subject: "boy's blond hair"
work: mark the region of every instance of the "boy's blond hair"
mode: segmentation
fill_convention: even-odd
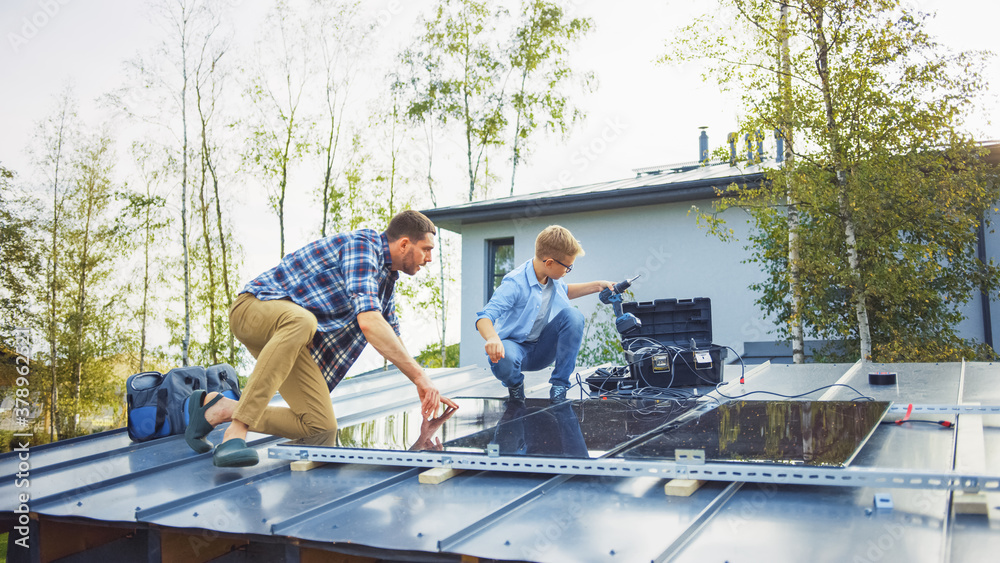
[[[537,236],[535,243],[535,258],[544,259],[552,258],[565,260],[583,256],[585,253],[582,247],[569,230],[559,225],[550,225]]]

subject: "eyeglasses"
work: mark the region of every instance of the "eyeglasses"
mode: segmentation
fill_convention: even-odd
[[[566,269],[567,274],[571,272],[574,266],[570,265],[566,265],[559,261],[553,258],[550,259],[562,266]]]

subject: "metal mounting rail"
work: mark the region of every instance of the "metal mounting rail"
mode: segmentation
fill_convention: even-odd
[[[741,463],[680,463],[664,460],[636,460],[616,458],[584,459],[537,457],[491,456],[451,452],[404,452],[279,444],[268,449],[269,458],[337,463],[346,463],[418,467],[446,467],[458,469],[551,474],[632,477],[644,476],[719,481],[736,481],[777,484],[893,488],[1000,491],[1000,475],[857,467],[840,468]]]
[[[912,414],[925,414],[929,413],[936,414],[1000,414],[1000,405],[928,405],[912,404]],[[910,406],[908,403],[892,403],[886,413],[906,413]]]

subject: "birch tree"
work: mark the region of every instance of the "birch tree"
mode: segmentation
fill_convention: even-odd
[[[496,36],[498,20],[508,14],[502,9],[494,10],[489,3],[472,0],[441,0],[434,9],[433,16],[423,22],[424,31],[407,53],[415,67],[433,70],[414,92],[414,97],[408,106],[407,113],[418,118],[422,112],[438,112],[447,120],[456,122],[463,138],[469,187],[468,200],[473,201],[478,191],[487,194],[490,178],[488,171],[488,151],[502,146],[506,119],[504,112],[507,99],[506,87],[509,71],[501,60]]]
[[[514,74],[515,84],[509,101],[515,115],[511,145],[511,177],[510,196],[514,194],[517,167],[530,151],[530,142],[539,127],[565,136],[573,122],[583,117],[582,112],[571,104],[569,96],[561,89],[577,75],[588,88],[594,77],[590,72],[574,72],[568,61],[569,48],[590,30],[592,23],[589,19],[579,18],[570,19],[559,3],[548,0],[524,0],[521,4],[521,18],[508,49],[509,67]]]
[[[767,281],[751,286],[761,292],[758,303],[787,327],[796,316],[791,309],[790,269],[797,270],[802,298],[799,315],[805,328],[820,337],[845,339],[857,345],[855,358],[900,361],[981,356],[983,348],[956,335],[961,307],[979,287],[997,291],[997,266],[980,262],[975,252],[977,231],[985,210],[998,198],[997,184],[987,177],[981,152],[962,126],[984,85],[978,71],[983,53],[950,53],[926,33],[924,15],[914,13],[895,0],[789,0],[782,7],[766,0],[725,0],[722,4],[729,19],[699,20],[683,30],[679,58],[705,58],[721,83],[745,92],[745,130],[776,129],[796,132],[792,156],[780,172],[771,172],[760,190],[743,190],[736,200],[722,200],[721,209],[735,203],[751,210],[756,228],[750,237],[752,259],[766,268]],[[778,212],[778,206],[794,204],[797,224]],[[789,241],[798,241],[798,262],[790,261]],[[731,28],[723,31],[711,22],[726,21]]]
[[[317,47],[318,55],[314,61],[316,76],[324,78],[321,87],[322,112],[318,122],[318,135],[314,145],[316,152],[323,160],[323,179],[318,192],[322,207],[320,236],[325,237],[332,233],[330,227],[337,223],[340,201],[344,194],[337,190],[349,156],[345,159],[341,141],[344,136],[346,123],[345,112],[349,105],[351,91],[366,60],[367,46],[372,40],[372,26],[359,22],[360,2],[336,2],[329,0],[313,0],[307,27],[311,43]]]
[[[49,393],[47,397],[46,414],[50,442],[58,439],[57,425],[59,399],[57,337],[61,322],[57,307],[61,297],[60,246],[62,239],[60,228],[62,221],[62,209],[65,192],[64,185],[67,165],[80,133],[75,99],[72,87],[67,85],[58,96],[53,113],[38,124],[34,144],[31,150],[35,167],[40,170],[51,188],[51,214],[48,223],[48,232],[46,284],[47,290],[40,300],[46,307],[46,320],[44,329],[49,343]]]
[[[228,329],[228,320],[219,314],[220,308],[227,312],[232,303],[233,293],[230,284],[229,241],[223,219],[220,190],[218,135],[215,128],[218,117],[218,106],[226,79],[226,73],[222,62],[229,49],[230,38],[220,29],[221,23],[219,14],[211,14],[199,37],[198,52],[193,69],[193,89],[198,120],[200,144],[198,152],[199,157],[198,212],[201,225],[200,242],[204,255],[200,263],[204,268],[206,280],[201,292],[201,299],[207,306],[208,315],[205,323],[208,330],[208,339],[203,343],[205,362],[214,365],[219,363],[221,349],[228,348],[230,361],[235,360],[235,347],[232,333]],[[221,304],[219,286],[220,280],[222,287]],[[216,250],[221,256],[217,265]],[[228,346],[222,344],[225,337]]]
[[[114,352],[113,343],[119,340],[112,327],[118,314],[125,312],[115,305],[122,297],[114,280],[115,264],[124,247],[115,220],[114,198],[115,188],[111,179],[113,166],[112,143],[105,133],[83,142],[75,163],[74,178],[68,195],[64,222],[67,239],[60,251],[64,253],[64,282],[67,292],[63,310],[66,320],[62,341],[68,366],[68,416],[63,417],[69,436],[80,434],[81,415],[92,414],[100,407],[114,402],[114,389],[109,377],[110,367],[109,361]]]
[[[250,79],[245,95],[252,105],[252,113],[246,122],[250,132],[244,160],[252,168],[261,172],[267,185],[269,201],[278,219],[279,233],[279,259],[285,255],[285,207],[290,169],[303,158],[309,146],[309,123],[303,114],[302,104],[310,73],[309,54],[313,51],[302,41],[305,34],[304,23],[285,1],[278,0],[268,19],[268,27],[255,48],[254,61],[249,69]]]
[[[152,305],[158,301],[153,295],[158,285],[157,281],[160,277],[152,264],[160,254],[157,249],[164,236],[163,230],[169,226],[168,219],[162,214],[167,200],[160,194],[170,166],[169,159],[148,144],[138,141],[133,143],[130,152],[138,169],[142,192],[126,192],[127,203],[126,213],[135,224],[135,231],[138,240],[135,245],[141,253],[142,257],[140,280],[140,303],[138,308],[139,326],[139,355],[138,372],[146,371],[146,358],[148,351],[148,343],[147,339],[149,324],[153,316]]]

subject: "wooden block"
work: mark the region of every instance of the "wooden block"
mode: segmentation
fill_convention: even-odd
[[[437,467],[428,470],[422,473],[418,477],[418,479],[421,484],[439,484],[463,472],[465,470],[446,467]]]
[[[701,487],[706,481],[702,480],[680,479],[673,479],[664,484],[664,491],[667,496],[688,497]]]
[[[953,506],[955,514],[972,515],[989,515],[989,503],[986,494],[981,492],[974,493],[964,492],[955,492],[953,496]]]
[[[324,464],[324,462],[320,462],[309,460],[299,460],[291,462],[290,467],[291,471],[307,471]]]

